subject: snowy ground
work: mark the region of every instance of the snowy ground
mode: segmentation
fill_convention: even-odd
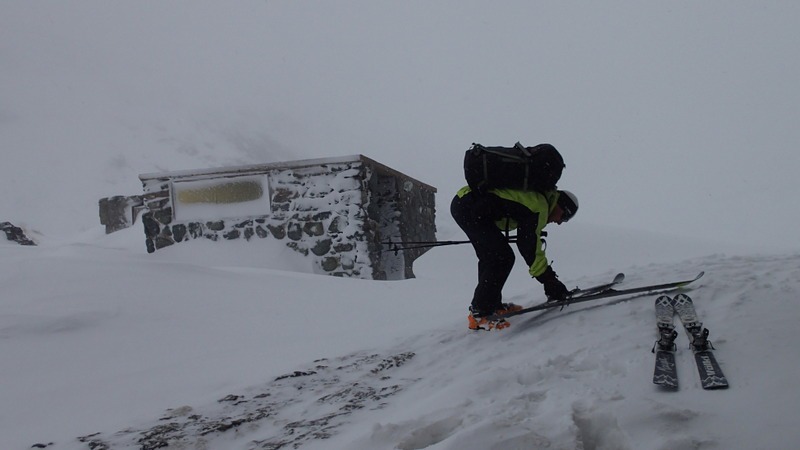
[[[627,287],[691,277],[703,269],[707,274],[690,292],[717,348],[716,353],[732,385],[727,391],[702,391],[684,335],[678,337],[679,392],[664,392],[652,385],[655,295],[575,305],[565,310],[514,318],[511,329],[490,333],[468,333],[465,316],[474,269],[469,247],[437,248],[417,262],[415,280],[388,282],[340,279],[302,273],[304,261],[267,240],[254,244],[192,242],[147,256],[139,227],[110,236],[88,233],[81,240],[24,247],[0,243],[0,348],[3,382],[0,386],[0,449],[24,449],[36,444],[58,449],[135,448],[167,442],[174,448],[435,449],[794,449],[800,440],[795,418],[800,396],[793,383],[800,362],[797,300],[800,289],[800,255],[707,255],[694,243],[659,241],[655,236],[576,227],[571,240],[593,236],[596,250],[580,258],[569,253],[554,231],[552,250],[568,285],[586,286],[608,280],[617,271],[627,272]],[[542,300],[541,288],[518,267],[506,291],[507,299],[528,305]],[[616,257],[630,264],[601,266],[621,243]],[[286,263],[297,273],[276,268]],[[662,258],[650,256],[660,245]]]

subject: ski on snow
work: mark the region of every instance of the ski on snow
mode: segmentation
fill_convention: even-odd
[[[601,299],[604,298],[661,291],[668,291],[685,286],[701,278],[705,272],[700,272],[696,277],[692,279],[625,289],[616,289],[612,288],[618,283],[613,282],[581,290],[580,289],[572,291],[567,299],[556,301],[550,301],[505,314],[489,316],[488,319],[493,320],[510,317],[530,312],[554,308],[561,308],[571,304]],[[624,279],[624,274],[618,274],[613,280],[620,282]]]
[[[612,288],[623,281],[625,277],[624,273],[618,273],[611,282],[583,289],[577,288],[569,292],[570,297],[595,294],[601,292],[605,291]]]
[[[663,295],[657,298],[655,302],[655,307],[659,339],[653,347],[653,351],[656,355],[653,383],[671,389],[678,389],[678,377],[675,356],[676,346],[674,342],[678,335],[674,325],[674,315],[675,313],[673,301],[670,297]]]
[[[709,330],[703,326],[698,317],[692,300],[687,294],[680,293],[673,300],[674,307],[688,335],[695,359],[703,389],[724,389],[729,387],[728,381],[714,355],[711,351],[714,347],[708,339]]]

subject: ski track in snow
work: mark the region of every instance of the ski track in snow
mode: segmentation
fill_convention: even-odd
[[[707,276],[686,292],[694,298],[701,319],[709,329],[721,363],[733,386],[727,391],[702,391],[685,334],[676,340],[680,385],[678,392],[663,391],[651,384],[654,355],[649,351],[657,336],[651,295],[571,306],[565,309],[514,318],[510,330],[470,334],[461,323],[406,339],[392,347],[321,360],[245,392],[233,393],[213,404],[176,406],[148,424],[138,424],[124,430],[81,436],[82,448],[99,449],[123,448],[262,449],[294,448],[403,449],[630,449],[677,450],[723,448],[784,448],[800,435],[765,435],[755,432],[772,416],[793,413],[799,394],[791,392],[788,399],[776,398],[764,383],[791,383],[792,373],[766,378],[757,368],[766,366],[775,353],[798,361],[793,344],[797,339],[795,305],[800,286],[800,255],[782,257],[707,257],[674,266],[655,266],[630,273],[626,285],[634,286],[646,280],[668,280],[705,269]],[[746,417],[749,431],[732,436],[717,432]],[[753,407],[778,410],[759,416],[740,412]],[[630,404],[648,404],[647,412]],[[763,344],[769,344],[771,352],[763,352]]]

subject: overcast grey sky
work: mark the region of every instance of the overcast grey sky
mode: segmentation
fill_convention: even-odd
[[[793,1],[603,1],[252,1],[230,2],[194,1],[45,1],[3,0],[0,18],[0,146],[2,150],[0,220],[17,220],[48,231],[55,213],[70,231],[97,225],[96,202],[100,196],[139,193],[137,173],[362,153],[439,188],[439,215],[446,218],[450,197],[463,183],[462,154],[472,142],[497,145],[552,143],[562,151],[568,164],[560,185],[577,193],[581,201],[580,221],[728,241],[747,241],[771,250],[800,248],[796,234],[800,128],[800,3]]]

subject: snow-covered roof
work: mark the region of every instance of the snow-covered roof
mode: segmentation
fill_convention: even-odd
[[[243,175],[253,173],[259,173],[277,169],[283,169],[307,167],[320,165],[353,162],[363,158],[363,155],[350,155],[348,156],[311,159],[269,163],[238,166],[232,166],[203,169],[195,169],[149,173],[139,175],[140,180],[144,181],[156,179],[199,178],[204,178],[210,176]]]
[[[363,155],[358,154],[338,157],[321,158],[248,165],[201,169],[194,169],[140,174],[139,179],[143,182],[154,180],[196,179],[211,178],[221,176],[238,176],[268,172],[272,170],[293,169],[331,164],[354,162],[359,160],[379,169],[397,176],[409,179],[435,192],[436,188],[426,183],[422,182]]]

